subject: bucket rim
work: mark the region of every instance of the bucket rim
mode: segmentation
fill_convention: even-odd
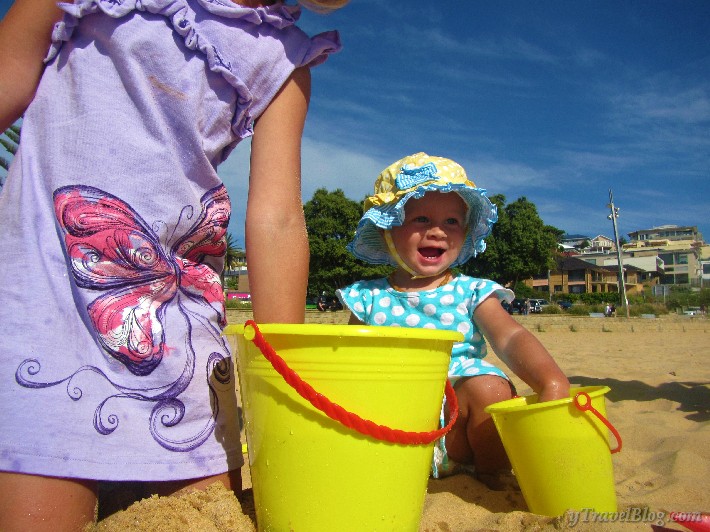
[[[274,323],[272,324],[258,324],[259,330],[265,335],[319,336],[358,337],[434,340],[460,342],[464,339],[463,334],[458,331],[384,326],[348,325],[324,324],[288,324]],[[244,334],[245,324],[234,324],[225,326],[223,331],[224,335],[236,334],[240,336]]]
[[[600,385],[588,386],[574,387],[570,388],[570,396],[567,398],[539,403],[537,402],[529,404],[525,401],[532,397],[536,397],[538,394],[532,394],[528,396],[514,398],[489,405],[485,408],[485,412],[492,414],[500,414],[512,412],[539,410],[551,408],[567,404],[571,404],[576,393],[581,392],[586,392],[591,398],[595,398],[599,396],[607,393],[611,390],[609,386]]]

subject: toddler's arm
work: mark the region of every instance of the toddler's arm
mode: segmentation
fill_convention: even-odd
[[[516,321],[505,311],[496,297],[489,297],[478,306],[474,312],[474,320],[496,354],[511,370],[537,393],[541,401],[559,399],[568,397],[569,389],[569,381],[546,349],[535,336]]]
[[[6,129],[20,117],[33,98],[44,68],[43,60],[48,51],[51,40],[51,34],[54,23],[60,19],[62,13],[56,5],[56,0],[15,0],[6,15],[0,23],[0,84],[0,133]]]

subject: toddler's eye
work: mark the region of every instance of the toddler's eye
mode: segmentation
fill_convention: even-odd
[[[428,218],[425,216],[417,216],[413,218],[412,221],[418,223],[426,223],[428,222]]]
[[[450,218],[446,220],[446,223],[449,225],[460,225],[460,221],[458,219],[454,218]]]

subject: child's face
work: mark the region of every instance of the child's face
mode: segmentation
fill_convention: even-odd
[[[420,276],[431,276],[440,273],[448,268],[458,257],[466,236],[466,204],[458,194],[452,193],[429,192],[421,198],[408,200],[405,206],[405,218],[403,225],[391,228],[392,240],[402,260]]]

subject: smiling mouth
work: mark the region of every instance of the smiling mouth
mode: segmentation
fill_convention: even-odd
[[[426,247],[418,249],[419,253],[424,257],[428,259],[434,259],[439,257],[444,254],[444,249],[433,247]]]

